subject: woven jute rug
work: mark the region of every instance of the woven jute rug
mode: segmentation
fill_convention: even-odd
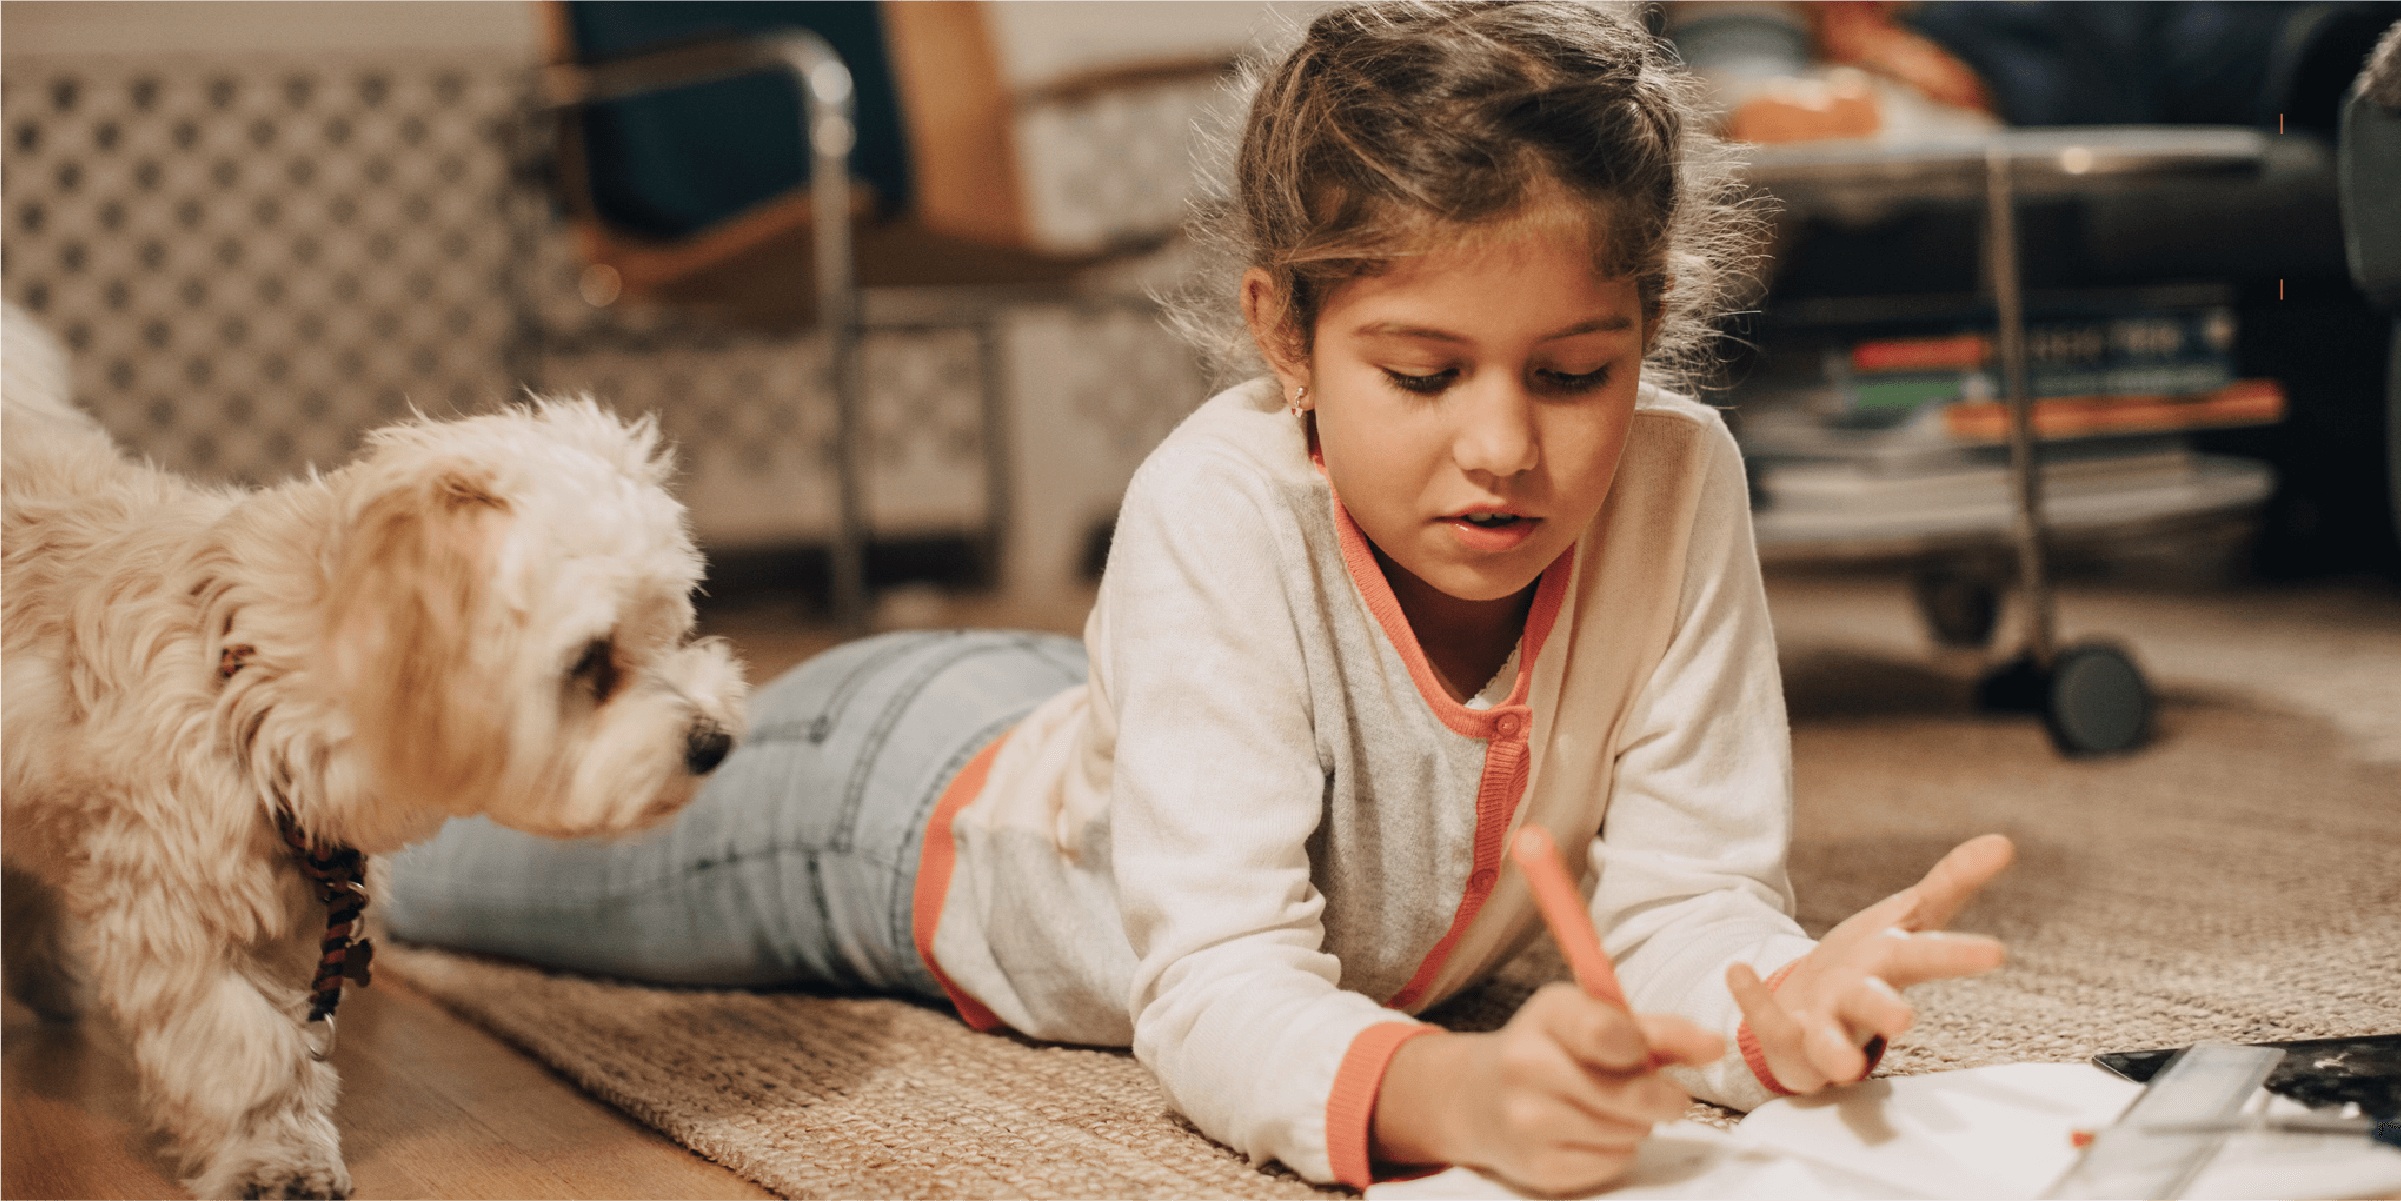
[[[2052,752],[2034,722],[1974,715],[1961,678],[1904,663],[1829,655],[1789,664],[1799,813],[1792,862],[1803,922],[1814,933],[1911,881],[1959,839],[1996,829],[2017,839],[2019,862],[1954,924],[2006,938],[2012,961],[1990,976],[1913,989],[1921,1020],[1884,1060],[1889,1075],[2003,1062],[2076,1060],[2101,1051],[2177,1046],[2202,1038],[2258,1041],[2401,1032],[2401,767],[2364,761],[2331,725],[2223,695],[2168,693],[2149,748],[2121,758],[2066,762]],[[792,1197],[1297,1197],[1322,1192],[1275,1168],[1255,1168],[1174,1116],[1146,1072],[1123,1052],[1051,1046],[971,1031],[942,1010],[899,1001],[780,993],[674,991],[569,977],[419,948],[394,947],[389,965],[410,982],[671,1137],[775,1192]],[[1566,974],[1545,949],[1433,1017],[1460,1028],[1490,1028],[1540,982]]]

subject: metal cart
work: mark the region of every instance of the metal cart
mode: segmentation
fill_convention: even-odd
[[[1997,316],[1997,354],[2009,418],[2007,442],[2011,501],[2006,530],[1925,514],[1901,514],[1884,523],[1829,527],[1779,522],[1764,512],[1759,525],[1763,557],[1863,558],[2005,550],[2026,612],[2023,648],[1984,677],[1978,696],[1988,708],[2038,712],[2063,754],[2107,753],[2137,747],[2149,731],[2151,691],[2130,655],[2106,639],[2058,646],[2047,558],[2055,529],[2046,511],[2029,384],[2016,212],[2019,197],[2070,197],[2162,177],[2245,177],[2258,172],[2268,150],[2267,136],[2245,128],[2096,128],[2022,129],[1911,142],[1867,139],[1754,148],[1747,177],[1795,212],[1877,212],[1930,201],[1982,200],[1984,265]],[[2178,493],[2125,498],[2116,506],[2084,504],[2070,516],[2074,537],[2123,538],[2217,520],[2256,507],[2271,485],[2266,467],[2222,460]],[[1992,597],[1971,579],[1946,590],[1939,577],[1918,596],[1938,634],[1990,623]]]

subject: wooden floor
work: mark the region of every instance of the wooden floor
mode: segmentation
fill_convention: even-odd
[[[763,1198],[771,1195],[600,1102],[399,982],[380,980],[373,989],[355,990],[343,1002],[334,1062],[342,1074],[342,1097],[334,1115],[359,1198]],[[105,1022],[47,1025],[10,1000],[0,1032],[0,1196],[12,1198],[172,1198],[186,1196],[140,1118],[132,1062]]]

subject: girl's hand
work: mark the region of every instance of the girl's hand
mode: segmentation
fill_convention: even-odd
[[[1723,1040],[1678,1017],[1631,1014],[1556,982],[1536,992],[1501,1032],[1421,1036],[1401,1047],[1388,1067],[1373,1124],[1378,1157],[1389,1162],[1466,1164],[1485,1169],[1521,1186],[1545,1193],[1588,1190],[1621,1176],[1654,1123],[1681,1118],[1691,1098],[1658,1070],[1668,1064],[1707,1064],[1723,1054]]]
[[[1726,980],[1777,1083],[1792,1093],[1812,1093],[1831,1083],[1858,1081],[1870,1068],[1863,1046],[1877,1038],[1892,1039],[1908,1029],[1915,1014],[1898,990],[1927,980],[1975,975],[1999,966],[2005,957],[2001,943],[1988,937],[1942,933],[1939,928],[2014,857],[2014,846],[2004,835],[1990,834],[1962,843],[1936,864],[1920,882],[1863,910],[1833,929],[1772,992],[1747,964],[1729,966]]]

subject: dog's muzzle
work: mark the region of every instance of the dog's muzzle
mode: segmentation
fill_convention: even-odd
[[[734,739],[727,731],[713,723],[705,723],[693,727],[688,736],[686,756],[686,766],[692,775],[705,775],[712,771],[725,759],[734,745]]]

